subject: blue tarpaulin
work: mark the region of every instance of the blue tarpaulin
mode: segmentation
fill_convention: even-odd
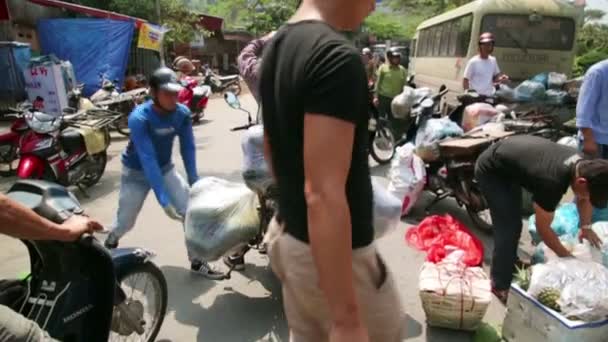
[[[101,87],[102,76],[111,81],[118,80],[119,85],[123,83],[135,26],[132,21],[121,21],[106,19],[47,19],[38,21],[38,30],[41,47],[44,54],[53,54],[62,60],[70,61],[73,65],[78,83],[85,83],[84,96],[90,96]]]
[[[31,52],[29,44],[13,42],[0,42],[0,78],[3,82],[0,82],[0,102],[12,105],[19,101],[24,100],[27,96],[25,89],[25,84],[23,72],[26,68],[30,58]]]

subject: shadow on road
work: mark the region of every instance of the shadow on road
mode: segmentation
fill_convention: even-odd
[[[259,282],[269,294],[254,297],[239,291],[247,290],[234,288],[230,280],[223,282],[215,282],[194,276],[186,269],[170,266],[166,266],[161,269],[169,281],[169,305],[168,312],[174,311],[176,321],[180,323],[198,328],[197,341],[286,341],[288,337],[288,329],[282,306],[282,301],[280,284],[270,269],[266,266],[247,264],[246,270],[241,274],[250,279],[246,286],[250,286],[254,282]],[[212,303],[201,303],[199,298],[212,289],[221,292],[214,299]]]

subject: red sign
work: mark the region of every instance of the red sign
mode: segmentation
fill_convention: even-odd
[[[5,21],[10,20],[10,15],[7,2],[9,0],[0,0],[0,20],[1,20]]]

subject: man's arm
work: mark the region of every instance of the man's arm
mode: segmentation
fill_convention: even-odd
[[[554,252],[560,257],[568,257],[572,256],[570,252],[564,247],[556,234],[551,227],[552,222],[554,217],[554,213],[545,210],[535,203],[534,206],[536,217],[536,229],[544,243]]]
[[[163,176],[157,159],[155,150],[148,132],[147,124],[144,119],[132,114],[129,118],[129,123],[131,141],[137,152],[143,171],[155,194],[160,205],[164,208],[168,207],[171,203],[165,187]]]
[[[180,150],[185,169],[188,177],[188,181],[191,186],[198,181],[198,175],[196,161],[196,148],[191,118],[190,117],[190,113],[188,113],[179,131],[180,146]]]
[[[257,79],[257,71],[259,63],[259,56],[261,52],[265,42],[261,39],[257,39],[252,41],[244,47],[237,59],[237,62],[239,67],[239,71],[242,77],[249,82],[253,80],[255,82]]]
[[[265,132],[264,135],[263,145],[264,151],[264,157],[272,177],[276,180],[276,177],[273,169],[272,156],[271,147],[268,135]]]
[[[597,146],[592,128],[593,126],[593,122],[598,122],[599,114],[597,106],[600,100],[600,92],[601,86],[598,73],[593,71],[586,75],[581,89],[576,111],[576,125],[580,130],[584,140],[584,152],[589,155],[594,156],[597,151]]]
[[[45,240],[72,241],[77,239],[85,233],[92,233],[103,229],[100,224],[87,218],[78,216],[74,216],[61,225],[53,223],[37,214],[32,210],[14,201],[0,193],[0,233],[6,235],[16,238],[32,240]]]
[[[470,83],[468,78],[464,78],[463,81],[463,90],[466,92],[470,87]]]
[[[593,204],[592,206],[589,196],[585,197],[580,195],[576,195],[576,202],[577,208],[579,215],[579,225],[580,229],[579,236],[579,241],[583,243],[583,239],[587,239],[591,245],[597,248],[601,248],[603,242],[591,228],[593,212]]]
[[[362,63],[359,55],[344,47],[336,46],[323,57],[324,64],[313,59],[307,72],[309,88],[305,91],[303,100],[305,104],[303,153],[305,182],[304,187],[307,206],[308,231],[312,253],[319,276],[320,287],[326,297],[330,313],[332,329],[335,333],[355,332],[359,335],[364,335],[365,328],[362,319],[353,282],[352,261],[352,227],[349,207],[346,195],[346,183],[350,168],[356,123],[365,120],[362,116],[367,114],[361,111],[367,104],[366,77],[361,67]]]

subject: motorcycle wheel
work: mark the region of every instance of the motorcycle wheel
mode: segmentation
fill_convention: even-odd
[[[387,164],[391,161],[395,154],[395,150],[396,144],[394,135],[390,127],[382,126],[383,127],[378,126],[378,128],[371,143],[369,148],[371,156],[378,164],[383,165]]]
[[[105,151],[100,153],[93,156],[95,160],[96,167],[96,171],[91,174],[87,174],[86,178],[80,183],[86,187],[91,187],[99,182],[103,175],[107,164],[107,152]]]
[[[167,309],[168,301],[168,290],[166,280],[161,270],[152,261],[136,266],[117,281],[127,296],[125,303],[132,313],[136,315],[144,328],[144,332],[143,336],[137,334],[121,316],[121,311],[115,306],[112,318],[112,323],[109,341],[128,341],[133,340],[151,342],[155,340],[163,323]],[[142,279],[150,279],[142,283]],[[151,302],[155,303],[151,309]],[[141,282],[143,286],[137,287]]]

